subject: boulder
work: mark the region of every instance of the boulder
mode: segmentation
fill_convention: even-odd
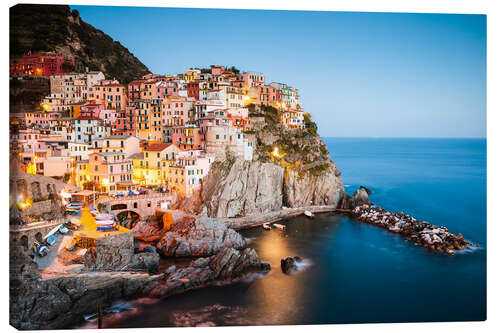
[[[366,205],[371,206],[372,204],[371,200],[369,198],[369,194],[366,188],[362,186],[357,190],[356,190],[352,197],[350,199],[349,207],[350,209],[354,209],[355,207],[360,206]]]
[[[291,256],[281,259],[281,266],[282,272],[286,274],[290,274],[298,270],[297,262],[298,263],[302,261],[302,260],[299,256],[289,257]]]

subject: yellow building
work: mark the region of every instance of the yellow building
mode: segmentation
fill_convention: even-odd
[[[89,161],[87,160],[76,160],[75,163],[75,183],[79,188],[83,189],[84,184],[90,181],[89,166]]]
[[[184,197],[186,196],[185,170],[184,166],[178,165],[172,165],[169,167],[168,174],[167,184],[169,188],[169,189],[176,192]]]
[[[160,140],[163,138],[162,119],[162,99],[142,99],[136,101],[137,115],[137,134],[140,139],[151,140]]]
[[[164,143],[153,143],[144,148],[143,165],[145,169],[143,174],[145,181],[145,185],[165,185],[166,181],[165,177],[169,166],[169,161],[175,161],[176,157],[179,153],[179,149],[177,145]]]

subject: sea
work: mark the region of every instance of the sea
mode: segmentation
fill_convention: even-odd
[[[310,324],[473,321],[486,320],[486,139],[324,138],[332,158],[339,168],[347,192],[351,194],[361,185],[371,189],[371,201],[387,210],[406,213],[436,225],[446,226],[450,232],[463,234],[465,238],[476,245],[471,249],[460,251],[454,256],[442,254],[405,242],[403,237],[372,225],[362,223],[344,215],[330,213],[318,214],[312,220],[302,216],[283,221],[288,226],[284,232],[276,229],[269,231],[258,228],[242,231],[243,236],[250,238],[261,259],[270,263],[272,268],[267,275],[255,275],[237,284],[204,288],[162,300],[143,299],[115,304],[115,311],[104,317],[103,326],[112,328],[183,326],[287,325]],[[286,256],[299,256],[304,259],[297,273],[290,275],[282,274],[279,261]],[[89,320],[84,327],[95,328],[95,318]]]

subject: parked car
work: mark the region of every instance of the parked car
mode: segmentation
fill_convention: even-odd
[[[45,243],[50,246],[51,246],[55,243],[57,239],[56,236],[52,235],[48,236],[45,240]]]

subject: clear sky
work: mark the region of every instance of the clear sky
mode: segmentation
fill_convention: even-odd
[[[208,66],[212,64],[234,65],[244,71],[264,72],[267,82],[285,82],[299,89],[304,110],[311,112],[322,136],[339,137],[486,137],[486,15],[359,13],[335,12],[275,11],[81,6],[70,6],[77,9],[84,20],[119,41],[156,74],[170,74],[183,72],[190,67]]]

